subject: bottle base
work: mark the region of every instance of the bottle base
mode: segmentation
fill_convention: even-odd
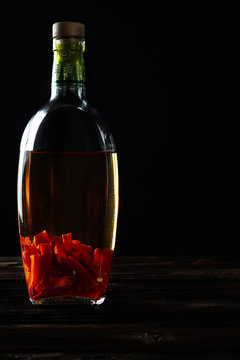
[[[30,298],[29,298],[31,303],[34,305],[59,305],[74,304],[93,305],[100,305],[104,302],[105,298],[105,296],[95,300],[95,299],[80,297],[62,297],[58,296],[60,297],[55,297],[43,298],[38,300],[34,300]]]

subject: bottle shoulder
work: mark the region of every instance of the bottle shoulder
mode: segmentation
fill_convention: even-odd
[[[47,104],[40,108],[34,116],[29,121],[23,133],[20,149],[27,151],[82,151],[116,151],[116,148],[113,137],[108,125],[94,108],[87,103],[83,104],[72,104],[58,103],[50,100]]]

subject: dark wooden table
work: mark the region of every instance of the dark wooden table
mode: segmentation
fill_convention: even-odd
[[[30,359],[103,360],[155,360],[190,359],[195,360],[212,359],[240,359],[240,256],[234,256],[203,258],[188,256],[164,256],[162,257],[115,257],[107,297],[105,303],[99,306],[76,305],[34,306],[29,302],[20,258],[16,257],[0,258],[0,359]]]

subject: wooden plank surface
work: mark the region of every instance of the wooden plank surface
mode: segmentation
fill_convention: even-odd
[[[105,303],[99,306],[75,305],[58,305],[33,306],[29,301],[21,261],[18,257],[0,258],[0,359],[59,359],[102,360],[129,359],[134,360],[179,359],[180,354],[183,359],[240,359],[240,258],[236,255],[225,257],[168,256],[156,257],[115,257],[107,297]]]

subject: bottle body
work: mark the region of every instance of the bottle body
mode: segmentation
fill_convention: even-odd
[[[118,205],[118,174],[117,155],[111,135],[95,113],[87,114],[88,110],[83,110],[76,105],[66,106],[52,104],[45,112],[41,110],[28,124],[23,135],[20,152],[18,176],[18,212],[19,228],[24,269],[30,298],[33,303],[83,299],[89,299],[96,303],[101,303],[104,298],[109,278],[116,234]]]

